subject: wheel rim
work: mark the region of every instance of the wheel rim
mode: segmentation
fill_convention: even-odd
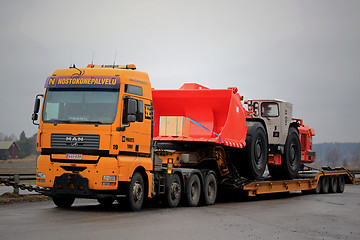
[[[290,146],[289,157],[289,162],[291,167],[294,168],[296,167],[296,160],[297,156],[296,151],[297,153],[297,147],[295,142],[292,142]]]
[[[177,182],[173,182],[171,185],[171,196],[172,200],[178,199],[180,196],[181,192],[180,188],[180,184]]]
[[[258,167],[261,166],[263,160],[262,159],[263,153],[262,155],[263,147],[263,143],[261,139],[262,138],[258,138],[255,143],[255,162]]]
[[[143,193],[143,189],[141,183],[137,182],[135,182],[133,189],[132,195],[133,197],[134,202],[137,202],[141,200]]]

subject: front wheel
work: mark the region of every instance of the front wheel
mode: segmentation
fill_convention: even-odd
[[[144,183],[142,175],[140,173],[136,172],[133,176],[130,183],[127,196],[127,200],[130,208],[133,211],[138,211],[141,209],[144,199]]]
[[[73,197],[63,197],[56,196],[52,197],[54,203],[57,207],[62,208],[67,208],[71,207],[71,206],[74,202],[75,198]]]
[[[241,171],[242,175],[251,179],[255,179],[257,180],[261,178],[265,170],[268,157],[268,145],[267,136],[264,128],[262,124],[256,122],[254,123],[249,123],[248,129],[248,133],[246,139],[246,145],[244,149],[245,157],[243,165],[240,171]]]

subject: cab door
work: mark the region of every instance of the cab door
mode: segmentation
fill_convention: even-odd
[[[122,132],[121,137],[120,151],[127,152],[132,155],[132,152],[135,156],[139,149],[139,144],[140,132],[142,125],[143,120],[142,111],[143,113],[142,101],[130,96],[124,95],[123,100],[122,126],[121,128]]]

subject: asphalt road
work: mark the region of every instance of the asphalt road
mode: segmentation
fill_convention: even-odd
[[[170,209],[154,204],[149,204],[140,212],[127,212],[121,204],[115,204],[110,208],[105,208],[98,204],[96,200],[76,200],[72,208],[64,210],[55,207],[52,202],[20,203],[0,206],[0,239],[35,239],[39,240],[74,239],[147,239],[166,240],[180,239],[184,240],[195,239],[300,239],[360,239],[360,185],[347,185],[344,194],[310,195],[302,195],[298,193],[293,193],[268,197],[247,201],[238,201],[235,197],[229,201],[222,200],[213,206],[192,208],[182,207]]]

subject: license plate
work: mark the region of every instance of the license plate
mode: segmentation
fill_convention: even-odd
[[[83,156],[82,154],[67,154],[66,157],[66,159],[70,159],[81,160]]]

